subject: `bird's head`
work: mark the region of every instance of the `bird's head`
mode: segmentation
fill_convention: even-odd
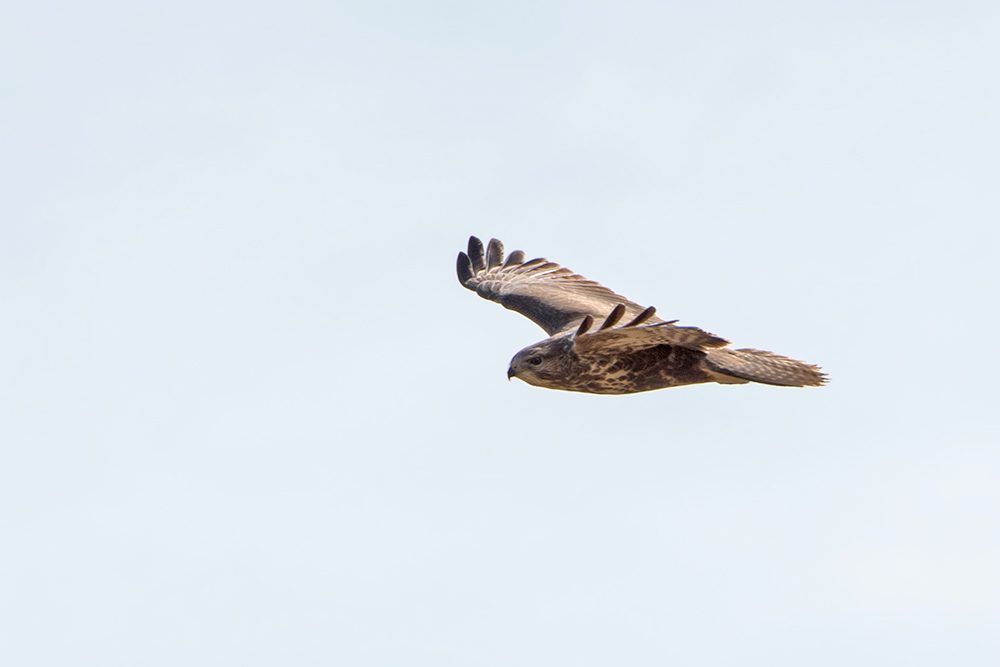
[[[553,338],[523,349],[516,354],[511,361],[507,374],[509,379],[515,377],[535,386],[552,387],[559,383],[560,379],[566,376],[571,359],[572,341],[567,338]]]

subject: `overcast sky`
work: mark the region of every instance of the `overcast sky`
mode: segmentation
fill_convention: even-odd
[[[994,2],[204,2],[134,3],[6,2],[0,30],[0,661],[6,665],[713,666],[1000,665],[1000,360],[994,334],[1000,327],[1000,7]],[[511,355],[545,336],[533,323],[461,289],[453,265],[471,233],[559,262],[681,323],[823,366],[833,382],[819,389],[702,385],[624,397],[545,391],[505,377]]]

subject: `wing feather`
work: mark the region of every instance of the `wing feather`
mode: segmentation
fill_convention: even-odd
[[[672,323],[661,322],[656,324],[646,324],[639,326],[626,325],[618,328],[604,329],[574,338],[577,351],[586,352],[598,350],[638,350],[663,345],[677,346],[697,351],[723,347],[729,345],[729,341],[696,327],[686,326],[677,326]]]
[[[656,309],[652,306],[646,309],[632,320],[623,326],[626,327],[633,327],[641,324],[652,317],[655,313]]]
[[[485,270],[484,251],[482,242],[477,237],[470,237],[468,248],[468,255],[471,261],[474,272],[477,274]]]
[[[496,239],[491,239],[488,245],[486,260],[486,267],[487,271],[491,270],[499,266],[503,263],[503,256],[504,252],[502,243]]]
[[[510,254],[503,266],[505,269],[511,266],[516,265],[523,264],[525,257],[524,251],[516,250]]]
[[[476,274],[469,256],[464,252],[460,252],[457,261],[457,270],[459,281],[463,284],[472,279]]]
[[[605,330],[614,327],[623,316],[625,312],[625,308],[622,304],[618,304],[607,317],[605,321],[601,324],[600,330]]]
[[[458,279],[463,286],[478,293],[482,297],[496,302],[527,317],[543,328],[550,336],[577,328],[586,317],[604,320],[620,305],[625,309],[618,319],[626,315],[631,319],[637,318],[647,310],[594,281],[589,280],[556,263],[540,258],[524,261],[525,254],[519,250],[515,251],[504,261],[502,244],[497,240],[491,240],[486,251],[480,240],[474,236],[469,239],[468,254],[460,252],[457,264]],[[650,314],[648,322],[653,323],[663,322]]]

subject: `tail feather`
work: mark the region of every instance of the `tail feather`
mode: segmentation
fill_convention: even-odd
[[[795,360],[769,352],[752,349],[736,349],[722,348],[708,351],[705,361],[708,370],[728,376],[716,380],[725,383],[733,383],[732,378],[766,384],[781,386],[820,386],[827,382],[826,376],[818,366]]]

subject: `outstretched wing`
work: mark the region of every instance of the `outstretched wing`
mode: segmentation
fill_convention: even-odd
[[[720,372],[728,376],[761,383],[782,386],[821,386],[827,382],[827,377],[817,366],[769,352],[752,349],[727,349],[710,350],[704,359],[708,370]]]
[[[633,351],[663,345],[677,346],[697,351],[704,351],[729,345],[729,341],[692,326],[677,326],[672,323],[661,323],[648,325],[607,328],[592,333],[580,332],[575,338],[574,344],[578,351],[587,352],[595,350],[608,351]]]
[[[459,252],[457,264],[458,277],[462,285],[482,296],[524,315],[543,328],[550,336],[576,328],[587,317],[604,319],[620,304],[631,319],[645,313],[645,308],[593,281],[588,280],[566,268],[542,258],[525,261],[525,254],[519,250],[513,252],[504,260],[503,245],[496,239],[491,239],[485,252],[482,242],[474,236],[469,239],[468,254]],[[645,318],[651,322],[663,322],[649,314]]]

